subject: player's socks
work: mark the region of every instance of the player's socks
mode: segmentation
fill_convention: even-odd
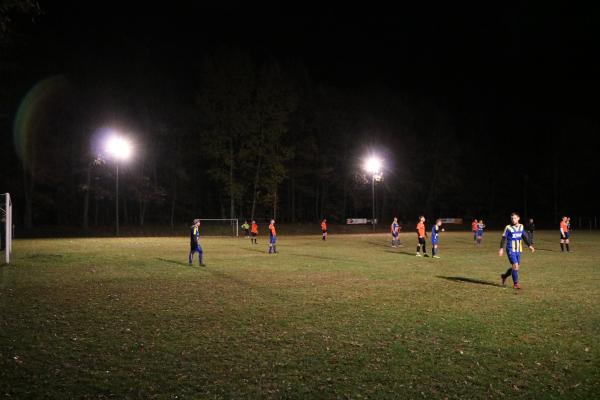
[[[269,250],[268,253],[271,254],[273,249],[272,246],[269,246]]]
[[[519,279],[518,276],[518,270],[514,269],[513,268],[511,273],[512,275],[512,279],[515,286],[518,286]]]
[[[422,245],[423,251],[423,252],[426,256],[427,251],[426,250],[426,245],[424,244]]]
[[[567,243],[565,243],[566,251],[569,252],[570,252],[569,244]]]
[[[434,246],[432,249],[432,255],[435,257],[437,253],[437,250]]]
[[[419,254],[421,247],[419,244],[416,249],[417,254]]]
[[[560,243],[562,253],[563,251],[564,253],[564,243]]]
[[[274,245],[273,248],[273,252],[276,253],[277,253],[276,249],[276,245]]]

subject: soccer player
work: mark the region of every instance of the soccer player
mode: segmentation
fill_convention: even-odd
[[[502,256],[505,245],[506,247],[506,253],[511,266],[505,273],[500,275],[503,287],[508,276],[512,276],[514,289],[520,289],[518,273],[521,261],[520,260],[522,249],[522,242],[525,241],[531,251],[535,251],[528,238],[523,226],[519,223],[520,217],[518,213],[511,213],[511,224],[506,226],[500,243],[499,256]]]
[[[478,220],[476,219],[475,218],[472,222],[472,227],[473,239],[475,243],[477,239],[476,237],[477,231]]]
[[[257,244],[258,229],[258,225],[256,224],[255,220],[252,220],[251,229],[251,243],[253,244]]]
[[[199,235],[200,219],[194,219],[193,224],[190,228],[191,231],[190,236],[190,243],[191,247],[188,259],[189,259],[189,265],[192,266],[193,262],[194,253],[198,252],[198,258],[199,266],[206,266],[203,262],[203,251],[199,241],[200,233]]]
[[[560,235],[561,233],[560,241],[561,251],[564,252],[566,246],[566,251],[570,253],[569,242],[570,235],[569,230],[569,225],[568,218],[567,216],[563,216],[560,225]]]
[[[273,253],[277,253],[276,248],[276,240],[277,238],[275,225],[275,221],[276,220],[272,219],[269,226],[269,254]]]
[[[425,222],[425,218],[424,216],[420,216],[419,221],[416,227],[416,229],[418,236],[418,243],[416,252],[416,256],[421,256],[420,252],[421,248],[423,251],[423,255],[424,257],[428,257],[426,250],[426,237]]]
[[[244,231],[246,239],[250,237],[249,232],[250,226],[246,220],[242,226],[241,226]]]
[[[477,223],[476,240],[476,245],[481,245],[482,240],[483,236],[485,225],[483,222],[483,220],[479,220],[478,225]]]
[[[321,223],[322,236],[322,240],[325,241],[327,237],[327,223],[326,219],[323,219]]]
[[[534,245],[534,238],[535,224],[533,219],[531,217],[526,228],[529,239],[532,245]]]
[[[397,248],[400,244],[399,236],[400,226],[398,223],[397,217],[394,217],[393,221],[390,228],[391,229],[392,241],[392,246],[393,248]]]
[[[432,234],[431,238],[432,246],[432,254],[433,258],[440,258],[437,254],[438,250],[439,236],[439,231],[443,231],[441,219],[437,219],[432,229]]]

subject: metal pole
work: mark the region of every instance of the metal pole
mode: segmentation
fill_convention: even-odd
[[[372,222],[373,232],[375,232],[375,188],[374,183],[375,179],[375,175],[372,175]]]
[[[117,160],[116,165],[116,236],[119,236],[120,232],[119,231],[119,164]]]

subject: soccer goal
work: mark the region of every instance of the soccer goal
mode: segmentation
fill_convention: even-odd
[[[12,204],[9,192],[4,194],[0,195],[0,217],[1,222],[0,239],[0,249],[5,252],[5,263],[9,265],[12,251],[13,228],[12,217]]]
[[[201,235],[222,236],[239,236],[239,223],[238,219],[220,219],[200,218],[201,226],[200,231]]]

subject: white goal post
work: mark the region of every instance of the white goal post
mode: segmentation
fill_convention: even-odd
[[[239,237],[239,230],[238,219],[219,219],[203,218],[199,218],[200,222],[209,221],[229,222],[231,226],[232,230],[231,231],[233,236]]]
[[[0,232],[0,244],[2,244],[5,252],[5,263],[8,264],[10,263],[12,248],[13,231],[12,226],[13,226],[12,217],[12,204],[9,192],[0,196],[4,198],[4,201],[0,203],[0,219],[2,220],[4,229],[3,228],[3,232]]]

